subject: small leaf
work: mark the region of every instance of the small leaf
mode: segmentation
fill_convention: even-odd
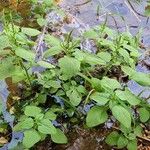
[[[123,107],[121,105],[117,105],[113,107],[112,110],[113,115],[119,122],[125,126],[125,127],[130,128],[131,124],[131,116],[129,112]]]
[[[35,53],[34,53],[31,51],[30,51],[19,47],[15,49],[15,54],[20,57],[28,61],[29,61],[33,62],[35,58]]]
[[[59,39],[53,36],[48,34],[48,35],[45,36],[45,40],[48,45],[53,46],[59,46],[61,42]]]
[[[102,87],[106,89],[107,90],[108,89],[115,90],[116,89],[120,89],[121,87],[120,83],[116,80],[115,79],[111,79],[107,77],[103,77],[103,80],[102,78],[101,83]]]
[[[69,97],[70,101],[73,106],[78,106],[80,103],[82,99],[82,98],[79,92],[75,89],[71,90],[70,90],[66,92],[67,96]]]
[[[100,80],[96,78],[91,78],[91,81],[90,81],[92,85],[93,88],[97,91],[101,92],[102,90],[101,84],[101,80]]]
[[[56,120],[57,115],[53,112],[53,111],[49,110],[45,113],[44,118],[52,120]]]
[[[39,114],[41,113],[41,109],[39,107],[33,106],[27,106],[26,105],[25,110],[24,112],[26,116],[29,116],[34,117]]]
[[[132,140],[131,142],[130,140],[127,146],[127,149],[130,150],[137,150],[138,149],[137,144],[137,140]]]
[[[107,136],[105,141],[108,145],[113,146],[117,145],[118,139],[119,139],[119,135],[118,132],[114,131],[112,132]]]
[[[67,138],[63,132],[59,129],[56,130],[58,131],[54,134],[51,134],[51,138],[53,142],[60,144],[66,144],[67,142]]]
[[[56,128],[54,127],[49,119],[42,119],[39,125],[38,126],[38,131],[39,131],[44,134],[55,134],[56,132]]]
[[[126,91],[116,90],[115,92],[118,98],[120,98],[122,100],[126,100],[129,104],[135,106],[133,105],[137,105],[141,102],[139,98],[133,94],[127,89],[124,90]]]
[[[77,59],[70,57],[66,56],[60,59],[59,60],[59,64],[61,71],[65,77],[66,78],[68,79],[76,75],[80,70],[80,63]]]
[[[141,85],[146,86],[150,86],[150,75],[145,73],[135,71],[135,70],[127,66],[123,66],[121,67],[123,71],[124,73],[125,71],[125,74],[129,75],[130,79],[134,80],[135,81]]]
[[[145,15],[149,17],[150,15],[150,5],[147,5],[145,8]]]
[[[110,62],[111,58],[111,54],[107,52],[101,52],[96,55],[106,62]]]
[[[118,140],[117,145],[118,148],[121,149],[127,146],[128,142],[127,138],[122,135],[121,135]]]
[[[41,32],[35,29],[31,28],[22,27],[22,32],[27,35],[30,36],[36,36],[40,34]]]
[[[100,105],[105,105],[109,100],[109,94],[105,93],[102,93],[97,92],[93,93],[90,97],[91,99],[95,101]]]
[[[40,60],[42,61],[39,61],[36,63],[42,67],[52,69],[50,68],[54,68],[56,67],[48,62],[44,61]]]
[[[36,143],[40,141],[41,137],[37,131],[33,129],[29,130],[28,130],[24,132],[23,144],[25,148],[30,148],[36,144]]]
[[[45,58],[47,58],[54,55],[58,54],[62,51],[62,47],[60,46],[56,46],[52,47],[44,52],[44,54],[43,54]]]
[[[88,127],[93,127],[103,123],[107,120],[108,116],[106,110],[104,108],[97,106],[93,106],[95,107],[92,107],[90,111],[88,113],[86,119],[86,123]]]
[[[20,122],[14,126],[13,130],[16,131],[23,131],[23,130],[32,128],[34,124],[34,122],[32,118],[26,118],[26,119]]]
[[[147,109],[143,107],[144,108],[140,108],[139,110],[139,114],[141,122],[144,122],[142,123],[147,122],[150,118],[150,113]]]
[[[46,25],[47,21],[43,18],[41,17],[37,19],[37,23],[42,27],[42,26]]]
[[[11,46],[9,40],[9,38],[5,35],[0,35],[0,51],[7,47],[10,47]]]
[[[134,134],[137,136],[142,136],[142,130],[143,130],[141,126],[139,125],[135,127],[134,130]]]
[[[92,29],[89,30],[84,33],[84,37],[91,39],[99,38],[98,37],[98,33]]]

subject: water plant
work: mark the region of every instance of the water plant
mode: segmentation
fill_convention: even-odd
[[[71,118],[76,118],[88,128],[92,128],[105,123],[110,119],[114,121],[114,131],[107,136],[106,143],[112,146],[116,146],[121,149],[125,147],[129,150],[137,150],[137,139],[142,133],[142,129],[141,124],[150,121],[150,106],[147,100],[133,94],[128,88],[124,79],[129,80],[133,80],[143,86],[150,86],[150,75],[136,71],[136,66],[139,56],[141,55],[139,51],[140,47],[140,32],[134,36],[128,31],[120,33],[107,27],[105,23],[89,30],[84,32],[79,38],[72,37],[72,31],[62,40],[48,32],[44,34],[43,40],[46,45],[46,51],[33,51],[37,43],[36,39],[42,34],[42,28],[46,21],[37,13],[43,11],[43,16],[46,12],[44,11],[53,7],[52,3],[45,0],[42,6],[35,14],[39,28],[28,27],[24,27],[17,25],[13,18],[15,16],[11,11],[3,12],[3,21],[4,29],[0,36],[0,79],[4,80],[11,77],[14,83],[19,83],[25,86],[22,97],[20,96],[18,101],[13,105],[14,109],[13,114],[15,118],[13,131],[20,131],[24,133],[24,136],[22,144],[24,148],[30,148],[47,137],[56,143],[67,143],[67,139],[62,129],[66,128],[63,125],[57,126],[54,122],[61,118],[68,117],[71,121]],[[96,49],[95,53],[89,52],[87,50],[81,49],[81,45],[86,39],[93,42]],[[85,108],[88,104],[92,104],[92,107],[86,113]],[[39,6],[35,0],[33,6]],[[79,106],[82,107],[82,111],[78,110]],[[38,70],[42,68],[41,72]]]

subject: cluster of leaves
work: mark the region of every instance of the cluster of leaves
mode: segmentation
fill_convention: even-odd
[[[150,121],[150,106],[147,101],[142,99],[131,92],[122,81],[115,76],[112,72],[117,69],[120,76],[125,74],[130,79],[144,86],[150,86],[150,75],[136,71],[135,68],[139,55],[139,34],[132,36],[129,32],[119,33],[109,28],[104,24],[95,28],[85,32],[80,38],[71,38],[71,33],[63,41],[47,33],[44,40],[47,46],[47,50],[43,53],[41,58],[37,60],[37,54],[32,49],[36,44],[35,40],[37,36],[41,34],[41,31],[33,28],[16,26],[12,21],[10,22],[4,21],[4,30],[0,36],[0,49],[0,79],[4,79],[11,76],[14,82],[20,82],[24,81],[32,90],[34,84],[38,84],[39,90],[35,94],[35,96],[25,100],[26,104],[20,106],[24,113],[24,115],[20,115],[16,113],[16,120],[17,124],[14,127],[14,131],[21,131],[24,133],[23,144],[24,148],[29,148],[33,146],[38,142],[45,139],[46,136],[50,135],[53,142],[60,143],[67,143],[67,138],[60,129],[55,127],[53,123],[59,116],[64,115],[70,118],[76,117],[79,118],[84,118],[84,115],[78,109],[80,105],[84,109],[87,105],[92,103],[93,107],[88,111],[85,118],[86,126],[90,128],[105,123],[109,119],[115,118],[118,125],[118,131],[113,132],[106,138],[106,142],[111,145],[120,148],[126,147],[130,150],[136,150],[137,144],[136,137],[141,135],[142,130],[139,123],[144,123]],[[80,49],[80,43],[84,43],[84,40],[92,40],[95,44],[97,51],[95,54]],[[36,77],[32,71],[33,67],[41,67],[45,70],[41,72],[38,72]],[[137,113],[137,117],[135,117],[135,113]],[[55,59],[55,62],[50,60]]]

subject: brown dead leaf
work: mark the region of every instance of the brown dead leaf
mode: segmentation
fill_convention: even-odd
[[[3,137],[0,137],[0,144],[4,144],[8,143],[8,140]]]

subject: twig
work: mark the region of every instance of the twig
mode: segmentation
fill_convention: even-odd
[[[136,14],[134,10],[129,3],[125,0],[124,2],[126,5],[130,10],[137,19],[140,23],[141,21],[137,14]]]
[[[73,5],[75,6],[81,6],[86,4],[92,1],[93,0],[86,0],[88,1],[78,4]]]
[[[133,10],[136,14],[143,17],[148,17],[136,11],[133,6],[129,0],[127,0],[128,2],[128,3]]]

